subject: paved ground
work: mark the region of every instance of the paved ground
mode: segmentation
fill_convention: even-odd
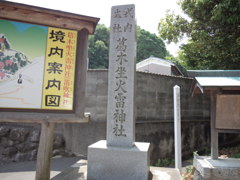
[[[34,161],[27,161],[25,162],[21,162],[9,163],[4,165],[0,165],[0,180],[34,180],[35,178],[35,174],[36,162]],[[69,167],[74,164],[82,158],[78,157],[64,157],[62,158],[53,158],[51,164],[52,162],[51,173],[51,178],[55,176]]]
[[[69,174],[72,174],[72,172],[78,172],[77,175],[78,178],[84,180],[86,179],[87,161],[82,159],[81,161],[81,157],[64,157],[62,158],[56,158],[52,159],[51,176],[54,180],[59,180],[76,179],[74,178],[70,178]],[[35,178],[35,172],[36,162],[34,161],[26,161],[28,162],[23,162],[9,163],[4,165],[0,165],[0,180],[34,180]],[[177,170],[173,168],[168,168],[150,167],[152,174],[153,175],[152,180],[180,180],[180,178],[179,174]],[[74,176],[76,177],[76,173],[74,173],[75,175]],[[81,166],[81,168],[78,167]]]

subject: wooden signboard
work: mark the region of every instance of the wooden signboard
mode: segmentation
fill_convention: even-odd
[[[239,110],[240,104],[240,95],[227,94],[223,94],[221,95],[217,95],[216,104],[216,128],[219,129],[225,129],[240,130],[240,108]]]
[[[84,115],[84,97],[86,78],[87,56],[87,47],[88,35],[93,33],[99,18],[88,17],[80,15],[15,3],[4,1],[0,3],[1,10],[0,13],[0,118],[0,122],[33,122],[40,123],[44,120],[50,122],[85,122],[88,120]]]
[[[84,116],[84,103],[87,62],[87,47],[88,35],[94,33],[99,18],[88,17],[64,12],[4,1],[0,1],[0,6],[0,122],[18,122],[41,123],[41,134],[37,158],[36,173],[35,180],[48,180],[50,177],[50,167],[53,143],[54,123],[81,123],[88,122],[89,118]]]

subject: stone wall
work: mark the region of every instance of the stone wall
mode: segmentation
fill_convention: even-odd
[[[21,124],[5,123],[1,123],[0,126],[0,163],[12,162],[19,161],[23,161],[36,160],[37,156],[38,147],[40,134],[40,126],[35,124]],[[55,136],[53,146],[53,156],[66,154],[65,153],[65,143],[62,135],[60,134],[55,134]]]

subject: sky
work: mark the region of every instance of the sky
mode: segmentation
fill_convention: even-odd
[[[182,14],[180,8],[177,4],[177,0],[146,0],[148,1],[140,0],[61,0],[63,1],[55,0],[43,0],[39,1],[27,0],[9,0],[9,1],[27,4],[52,9],[64,11],[78,14],[100,18],[99,24],[104,24],[109,28],[110,24],[111,7],[117,5],[131,4],[135,4],[135,8],[136,14],[137,25],[146,30],[157,35],[159,34],[157,30],[160,19],[165,17],[166,11],[168,9],[178,14]],[[178,49],[179,44],[170,43],[172,44],[166,44],[168,51],[175,56],[176,56]]]

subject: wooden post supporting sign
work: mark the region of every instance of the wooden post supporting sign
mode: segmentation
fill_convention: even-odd
[[[43,122],[41,125],[41,133],[40,140],[37,157],[36,173],[35,180],[48,180],[50,179],[50,175],[51,161],[53,144],[54,128],[55,123]]]
[[[217,92],[213,91],[211,91],[211,155],[212,159],[218,159],[218,132],[215,126],[216,122],[216,96]]]

